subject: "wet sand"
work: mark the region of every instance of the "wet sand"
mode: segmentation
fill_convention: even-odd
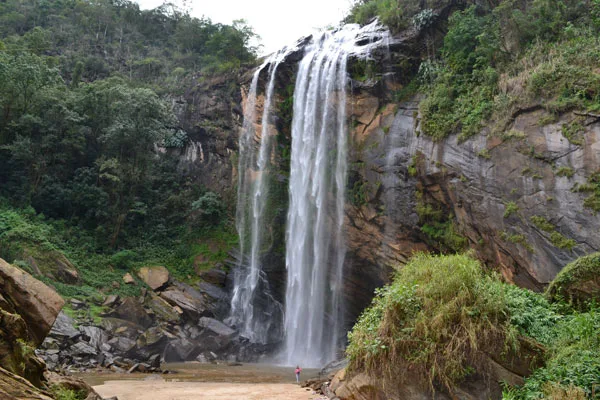
[[[166,375],[95,373],[79,376],[87,382],[103,397],[117,396],[121,400],[206,400],[210,399],[221,400],[238,399],[259,400],[299,400],[322,399],[318,395],[295,384],[294,368],[260,364],[247,364],[236,366],[221,364],[182,363],[162,365],[163,369],[173,372]],[[319,371],[304,369],[301,379],[308,379],[316,376]]]

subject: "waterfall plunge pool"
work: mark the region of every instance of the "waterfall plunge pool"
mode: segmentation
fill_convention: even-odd
[[[217,382],[240,383],[295,383],[294,366],[286,366],[258,363],[246,363],[239,365],[229,365],[225,362],[216,364],[193,362],[185,363],[170,363],[162,364],[163,371],[170,371],[166,374],[129,373],[91,372],[75,375],[92,386],[100,385],[108,381],[120,380],[137,381],[151,381],[159,378],[165,381],[180,382]],[[303,368],[301,379],[304,380],[313,378],[318,376],[320,369]]]

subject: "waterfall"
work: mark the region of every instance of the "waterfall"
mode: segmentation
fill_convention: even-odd
[[[237,328],[241,335],[247,338],[253,343],[265,344],[280,337],[281,322],[283,311],[281,304],[275,300],[271,294],[270,286],[264,272],[261,251],[265,237],[265,213],[269,193],[268,176],[273,146],[272,138],[275,133],[270,127],[271,107],[274,91],[277,68],[286,55],[286,48],[272,56],[255,71],[248,93],[239,143],[238,178],[238,192],[236,216],[236,226],[240,239],[240,257],[234,276],[234,285],[229,322]],[[257,115],[257,101],[258,83],[260,75],[268,65],[268,80],[264,98],[260,137],[256,133]],[[259,140],[258,152],[255,144]]]
[[[293,98],[292,141],[289,189],[289,207],[287,216],[285,265],[287,270],[285,308],[273,298],[265,269],[264,253],[271,221],[264,217],[269,207],[269,175],[274,154],[273,136],[277,134],[270,123],[278,66],[293,52],[298,55],[298,48],[283,49],[272,56],[255,71],[245,105],[243,126],[239,141],[238,190],[236,225],[240,238],[240,254],[234,276],[234,285],[229,322],[253,343],[273,343],[284,338],[280,361],[286,365],[300,364],[306,367],[317,367],[333,360],[345,337],[342,295],[343,273],[346,249],[343,232],[345,197],[347,174],[347,65],[349,57],[366,58],[372,49],[388,38],[389,33],[375,22],[367,26],[348,25],[334,32],[327,32],[297,45],[305,46],[303,59],[299,63]],[[259,122],[257,100],[260,77],[267,74],[262,114]],[[261,128],[260,135],[255,129],[259,124]]]
[[[292,130],[292,141],[289,208],[286,235],[286,254],[287,282],[285,308],[283,362],[288,365],[299,364],[309,367],[317,367],[335,359],[343,334],[342,283],[345,252],[343,232],[347,163],[346,89],[348,79],[346,69],[348,56],[367,57],[372,47],[388,37],[374,23],[361,29],[356,25],[347,25],[337,31],[324,33],[309,44],[300,63],[295,85]]]

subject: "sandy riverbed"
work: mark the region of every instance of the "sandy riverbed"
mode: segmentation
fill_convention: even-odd
[[[115,396],[120,400],[234,400],[311,400],[323,398],[295,384],[294,367],[284,367],[265,364],[247,364],[235,366],[192,363],[165,364],[162,368],[171,372],[167,375],[90,373],[79,376],[87,381],[104,398]],[[317,375],[318,370],[304,369],[302,379],[308,379]]]
[[[93,387],[102,397],[118,396],[118,400],[231,400],[306,400],[323,398],[295,384],[275,383],[255,383],[195,382],[168,382],[161,379],[149,381],[107,381],[102,385]]]

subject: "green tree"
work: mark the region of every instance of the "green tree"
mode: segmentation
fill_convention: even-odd
[[[57,69],[48,67],[45,61],[41,57],[28,53],[13,55],[0,52],[0,105],[2,109],[2,113],[0,116],[0,144],[8,142],[12,136],[7,126],[11,121],[20,117],[28,112],[37,93],[42,89],[60,83],[61,79]]]

